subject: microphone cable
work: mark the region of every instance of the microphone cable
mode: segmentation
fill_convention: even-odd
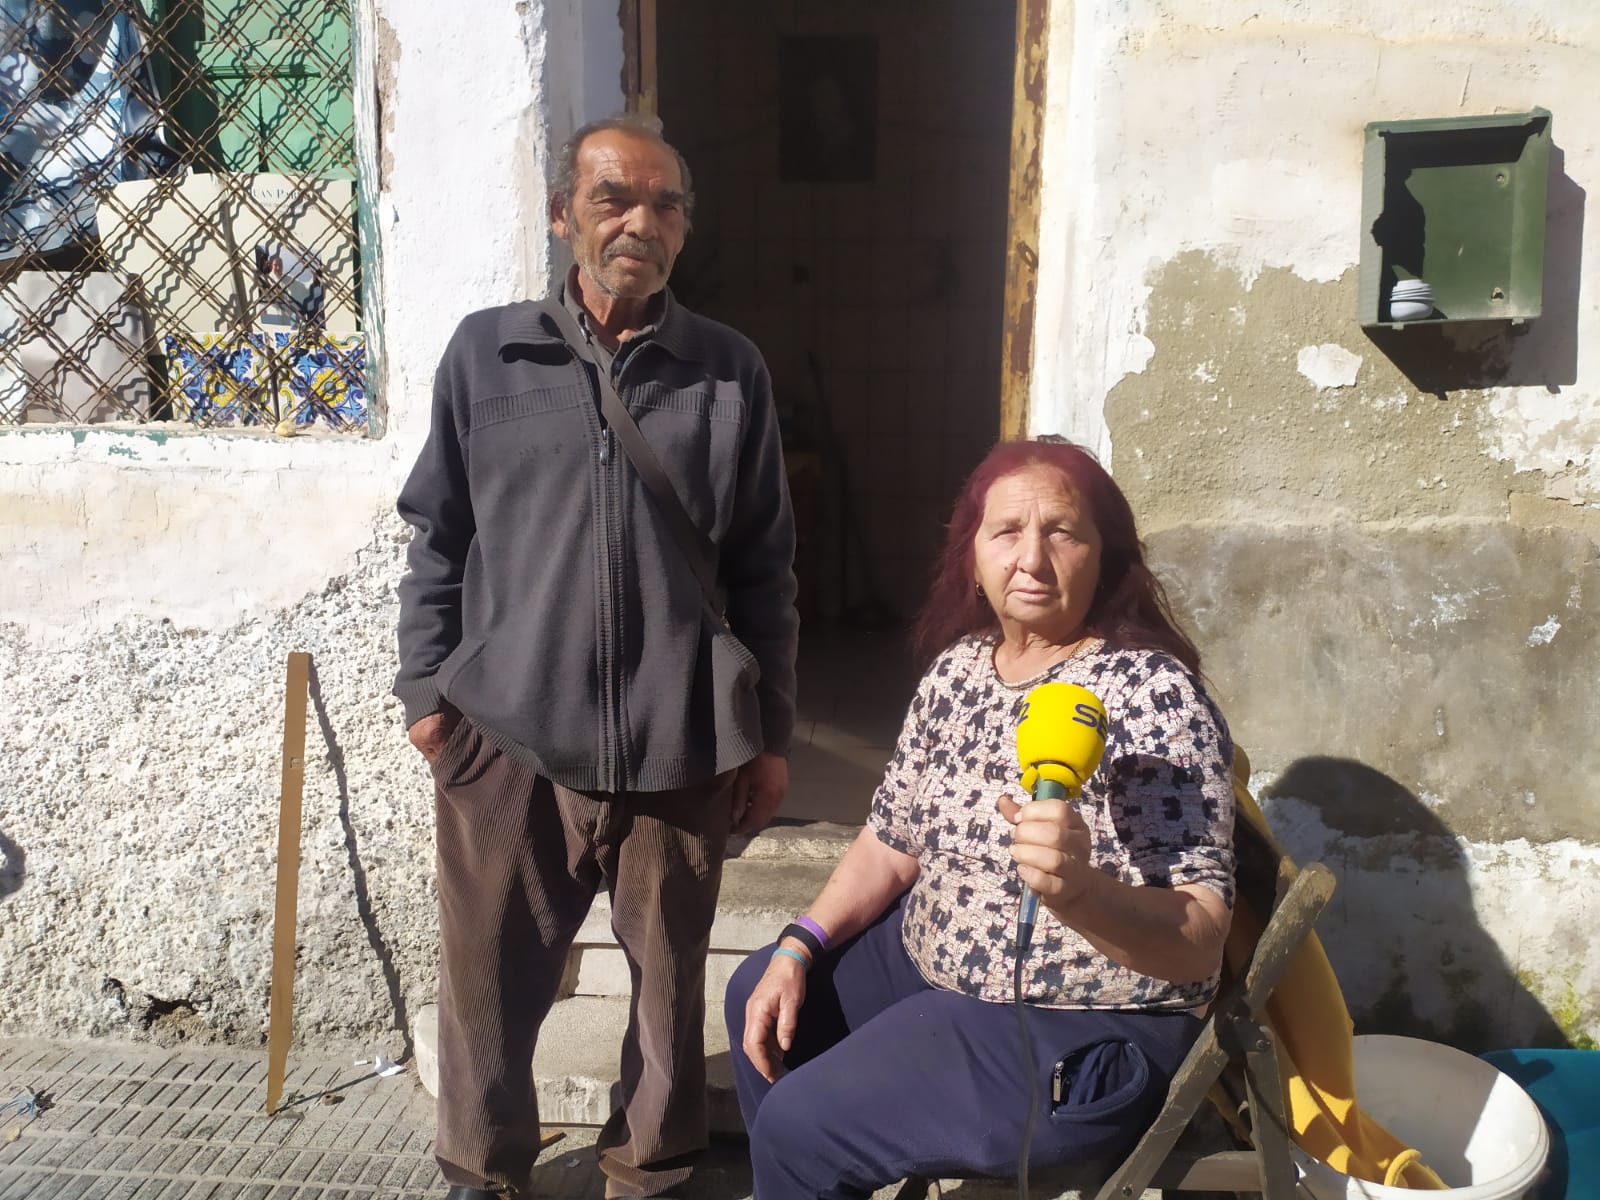
[[[1013,1001],[1018,1023],[1025,1078],[1028,1085],[1028,1107],[1018,1154],[1017,1181],[1019,1200],[1029,1200],[1028,1178],[1031,1142],[1038,1115],[1039,1101],[1039,1085],[1034,1063],[1035,1048],[1023,996],[1023,975],[1027,954],[1031,944],[1032,925],[1025,926],[1019,923],[1016,942],[1013,981]],[[1019,917],[1027,896],[1027,888],[1019,899]]]

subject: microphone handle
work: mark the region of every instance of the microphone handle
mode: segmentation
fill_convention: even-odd
[[[1025,882],[1022,887],[1017,934],[1017,950],[1020,955],[1026,953],[1030,945],[1039,905],[1039,897]],[[1031,796],[1031,800],[1066,799],[1071,794],[1065,784],[1040,777]]]

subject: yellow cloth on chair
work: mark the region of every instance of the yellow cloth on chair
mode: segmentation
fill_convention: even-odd
[[[1312,931],[1290,961],[1267,1004],[1293,1137],[1302,1150],[1342,1173],[1371,1182],[1411,1189],[1443,1189],[1447,1185],[1421,1161],[1417,1151],[1409,1148],[1361,1110],[1356,1102],[1352,1043],[1353,1026],[1336,977],[1318,938]],[[1247,787],[1251,767],[1243,750],[1236,750],[1233,770],[1236,813],[1284,863],[1288,861]],[[1241,890],[1229,936],[1229,964],[1245,963],[1262,929],[1262,918],[1246,901]]]

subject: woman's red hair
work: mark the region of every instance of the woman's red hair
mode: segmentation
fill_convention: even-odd
[[[968,477],[955,503],[928,597],[913,627],[913,646],[924,666],[964,635],[1000,632],[999,622],[989,604],[975,589],[974,541],[982,520],[988,492],[997,481],[1031,467],[1041,466],[1057,472],[1098,530],[1102,543],[1099,584],[1086,621],[1086,633],[1102,638],[1111,647],[1162,650],[1198,674],[1201,656],[1192,641],[1178,628],[1163,588],[1148,566],[1129,503],[1109,474],[1087,450],[1062,438],[1004,441],[995,446]]]

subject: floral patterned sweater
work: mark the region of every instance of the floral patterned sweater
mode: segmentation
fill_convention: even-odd
[[[1010,685],[999,678],[993,664],[993,640],[968,636],[940,654],[919,685],[882,784],[874,796],[869,826],[883,843],[919,859],[920,873],[906,900],[902,932],[908,955],[931,984],[997,1003],[1012,1000],[1015,932],[1021,881],[1009,853],[1011,828],[995,804],[1003,793],[1022,798],[1014,744],[1022,703],[1030,689],[1052,679],[1082,685],[1102,698],[1110,723],[1105,756],[1076,803],[1091,833],[1095,867],[1130,885],[1158,887],[1201,883],[1233,901],[1231,740],[1222,716],[1195,675],[1165,652],[1111,649],[1095,638],[1035,678]],[[1190,1009],[1211,1000],[1218,978],[1179,984],[1156,979],[1114,963],[1042,906],[1022,980],[1025,1000],[1043,1008]]]

